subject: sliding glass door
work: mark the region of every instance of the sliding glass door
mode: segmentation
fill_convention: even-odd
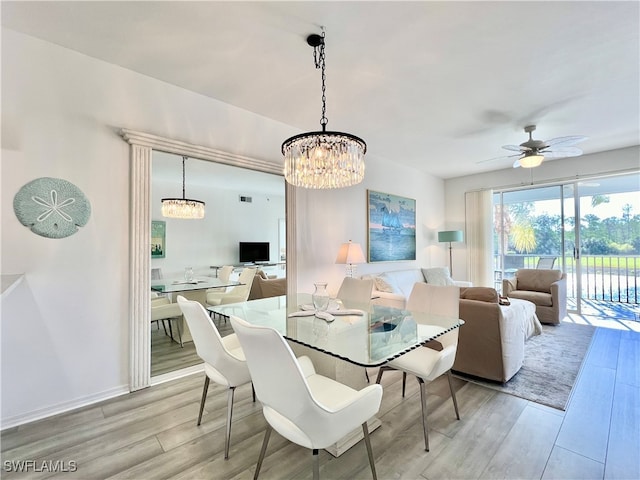
[[[618,303],[637,305],[640,267],[640,189],[639,174],[633,174],[581,182],[500,192],[494,194],[494,265],[495,289],[502,290],[502,279],[512,277],[518,268],[554,268],[567,273],[568,306],[571,311],[582,312],[584,304],[591,308],[599,302]]]

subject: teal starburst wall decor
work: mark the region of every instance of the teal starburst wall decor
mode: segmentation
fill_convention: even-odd
[[[91,212],[91,207],[89,201],[80,189],[72,183],[62,179],[42,177],[25,184],[14,197],[13,205],[16,216],[20,222],[34,233],[43,237],[59,239],[73,235],[83,226],[87,225]]]

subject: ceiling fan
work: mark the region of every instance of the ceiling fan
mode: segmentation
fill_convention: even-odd
[[[534,140],[531,133],[536,129],[536,125],[529,125],[524,127],[524,131],[529,134],[529,139],[519,145],[503,145],[503,149],[519,152],[516,154],[498,158],[498,159],[518,157],[514,162],[513,167],[533,168],[539,166],[544,159],[581,156],[582,150],[574,146],[576,144],[587,139],[585,136],[567,136],[554,138],[546,141]]]

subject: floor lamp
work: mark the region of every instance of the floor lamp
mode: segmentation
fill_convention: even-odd
[[[462,242],[464,239],[463,231],[459,230],[454,231],[442,231],[438,232],[438,241],[442,243],[443,242],[449,242],[450,270],[451,276],[453,276],[452,265],[452,242]]]

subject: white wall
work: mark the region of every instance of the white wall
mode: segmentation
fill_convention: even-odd
[[[298,229],[297,236],[299,255],[298,287],[300,291],[313,292],[313,282],[327,281],[330,293],[336,293],[345,274],[345,266],[334,263],[341,244],[350,240],[360,244],[367,257],[367,189],[409,197],[416,200],[416,261],[394,262],[379,262],[357,266],[357,275],[376,272],[428,266],[447,265],[448,261],[443,246],[437,242],[437,232],[444,227],[443,213],[444,209],[444,181],[432,176],[406,167],[385,165],[369,157],[367,163],[365,179],[360,185],[338,190],[299,190],[297,198],[298,216]]]
[[[129,272],[129,145],[118,136],[118,129],[125,127],[280,163],[280,140],[298,132],[294,129],[222,103],[24,35],[2,29],[2,111],[1,204],[2,219],[1,274],[25,273],[25,281],[2,301],[1,338],[1,419],[4,427],[127,390],[129,357]],[[43,176],[63,178],[77,185],[91,202],[92,214],[88,224],[70,238],[53,240],[38,236],[20,224],[12,211],[13,197],[23,184]]]
[[[636,146],[622,149],[577,157],[560,159],[545,162],[539,167],[533,169],[513,168],[445,180],[446,218],[447,229],[464,229],[465,223],[465,192],[477,190],[514,188],[534,185],[564,181],[569,182],[596,175],[609,174],[640,170],[640,147]],[[464,269],[465,279],[467,270],[467,252],[464,244],[456,244],[453,249],[453,262],[457,271],[459,266]]]
[[[285,197],[255,192],[245,188],[241,191],[209,188],[198,185],[190,185],[188,196],[205,202],[205,218],[201,220],[190,220],[166,218],[161,215],[161,198],[179,196],[180,186],[176,187],[176,183],[153,181],[152,186],[152,220],[161,220],[166,222],[166,258],[151,259],[151,268],[161,268],[166,279],[176,275],[181,276],[186,266],[191,266],[197,274],[213,274],[212,265],[238,264],[238,241],[270,242],[270,258],[272,262],[278,261],[279,219],[285,219]],[[252,203],[239,202],[239,194],[251,196]]]
[[[129,147],[116,133],[122,127],[281,163],[280,145],[283,139],[300,132],[280,123],[33,38],[2,29],[2,114],[1,205],[2,219],[1,274],[24,273],[26,279],[2,300],[1,337],[1,416],[3,428],[127,391],[129,351]],[[360,266],[360,273],[422,265],[437,265],[445,263],[445,249],[433,241],[435,232],[443,226],[444,182],[409,169],[377,163],[370,155],[365,184],[341,191],[301,191],[298,223],[300,288],[310,292],[314,280],[325,279],[334,290],[344,274],[344,266],[334,264],[339,245],[350,238],[366,247],[366,188],[417,199],[419,261]],[[54,240],[35,235],[17,221],[12,208],[13,197],[23,184],[43,176],[63,178],[77,185],[90,200],[93,212],[87,225],[70,238]]]

